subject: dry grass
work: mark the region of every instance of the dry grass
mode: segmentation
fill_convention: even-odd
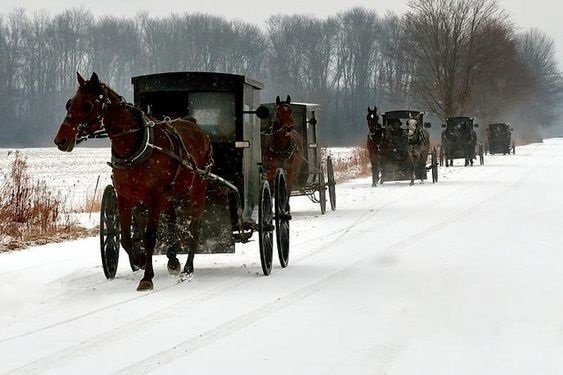
[[[350,154],[345,157],[333,157],[333,166],[335,174],[335,178],[338,183],[344,182],[355,178],[364,177],[371,175],[371,167],[368,150],[362,146],[354,147]],[[327,150],[323,148],[323,153],[326,154]],[[323,161],[325,158],[323,155]]]
[[[0,185],[0,251],[17,249],[36,244],[40,244],[84,236],[90,232],[79,226],[72,221],[69,214],[65,208],[64,198],[49,191],[44,181],[35,182],[30,178],[26,160],[19,152],[15,152],[10,168]]]
[[[86,193],[83,203],[78,205],[79,206],[74,207],[73,211],[79,213],[89,213],[100,212],[101,208],[102,192],[99,188],[99,181],[100,177],[98,175],[98,180],[95,188],[93,193]]]

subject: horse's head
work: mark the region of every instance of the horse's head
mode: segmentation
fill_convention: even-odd
[[[373,111],[368,105],[368,113],[366,117],[367,122],[370,133],[374,134],[382,129],[381,125],[379,122],[379,117],[377,113],[377,107],[374,106],[374,107]]]
[[[408,134],[409,139],[415,136],[415,135],[417,131],[417,126],[418,122],[417,120],[413,118],[409,118],[406,122],[407,126]]]
[[[285,101],[281,101],[279,96],[276,97],[276,106],[275,108],[277,120],[273,122],[273,133],[281,133],[289,137],[294,127],[293,122],[292,110],[290,105],[291,101],[291,98],[288,94]]]
[[[54,140],[54,142],[61,151],[71,152],[75,145],[91,136],[103,131],[103,115],[107,108],[108,100],[105,86],[101,84],[96,73],[92,73],[91,79],[87,81],[77,72],[77,78],[79,86],[74,96],[67,101],[66,106],[66,115],[62,123]]]

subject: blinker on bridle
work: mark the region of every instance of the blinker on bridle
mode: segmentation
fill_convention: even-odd
[[[107,111],[107,109],[112,103],[108,96],[105,92],[100,92],[92,104],[92,102],[87,102],[89,106],[88,112],[90,113],[89,119],[86,121],[78,123],[75,128],[76,132],[76,143],[78,144],[90,138],[104,138],[109,137],[104,126],[103,119]],[[86,134],[86,129],[94,123],[100,123],[100,127],[101,128],[90,134]],[[101,107],[96,117],[92,118],[92,114],[96,107]],[[66,106],[67,112],[70,107],[70,98],[67,102]],[[68,113],[66,118],[72,118],[72,114]],[[101,90],[105,90],[104,85]]]

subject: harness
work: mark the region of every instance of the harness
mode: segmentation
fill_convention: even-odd
[[[268,142],[267,143],[267,149],[272,153],[276,155],[285,162],[286,161],[290,159],[294,154],[297,148],[295,142],[291,139],[288,146],[285,150],[278,150],[274,149],[273,144],[273,136],[272,138],[271,136],[267,138]]]
[[[155,122],[151,120],[143,113],[142,115],[144,126],[137,129],[133,129],[117,134],[114,138],[143,131],[143,136],[141,146],[132,156],[125,158],[118,157],[112,148],[111,162],[109,164],[112,168],[119,169],[131,169],[145,162],[151,157],[153,150],[156,146],[154,144],[154,130]]]
[[[123,106],[135,115],[142,121],[143,125],[139,128],[131,129],[112,135],[113,139],[143,131],[141,146],[130,156],[126,158],[119,157],[112,148],[111,161],[106,164],[115,169],[132,169],[146,162],[152,155],[154,150],[161,153],[179,162],[173,179],[170,185],[173,187],[180,173],[182,166],[201,175],[207,176],[213,164],[213,160],[210,153],[208,163],[201,170],[197,165],[195,160],[187,148],[181,136],[172,124],[179,119],[172,120],[166,116],[163,121],[157,122],[150,119],[145,113],[126,101],[122,96],[119,96],[120,100],[119,104]],[[101,106],[99,113],[95,118],[83,123],[78,124],[77,129],[79,142],[91,138],[107,138],[109,135],[103,123],[105,114],[112,103],[107,93],[107,88],[103,86],[103,93],[99,94],[94,103]],[[155,126],[162,126],[163,132],[170,144],[170,150],[166,149],[155,144],[155,137],[154,130]],[[95,122],[99,122],[101,126],[99,130],[87,135],[83,133],[89,125]]]

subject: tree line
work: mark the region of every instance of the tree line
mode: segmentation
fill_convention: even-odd
[[[275,96],[289,94],[297,101],[312,102],[324,105],[320,120],[323,141],[332,145],[355,145],[366,137],[366,107],[376,105],[381,110],[412,108],[432,112],[437,126],[448,116],[469,115],[477,117],[480,122],[509,121],[524,135],[557,122],[563,84],[555,56],[555,46],[551,38],[538,29],[520,31],[494,0],[412,0],[405,15],[386,13],[382,15],[371,9],[353,8],[331,17],[321,18],[298,15],[275,15],[270,17],[263,28],[248,22],[231,20],[207,14],[175,14],[162,18],[154,18],[145,12],[129,18],[97,17],[82,9],[71,9],[52,16],[45,13],[29,14],[21,8],[0,17],[0,146],[51,145],[52,138],[64,114],[64,104],[76,87],[76,70],[88,76],[93,71],[128,100],[132,100],[131,76],[171,71],[212,71],[242,74],[264,82],[262,102],[271,102]]]

